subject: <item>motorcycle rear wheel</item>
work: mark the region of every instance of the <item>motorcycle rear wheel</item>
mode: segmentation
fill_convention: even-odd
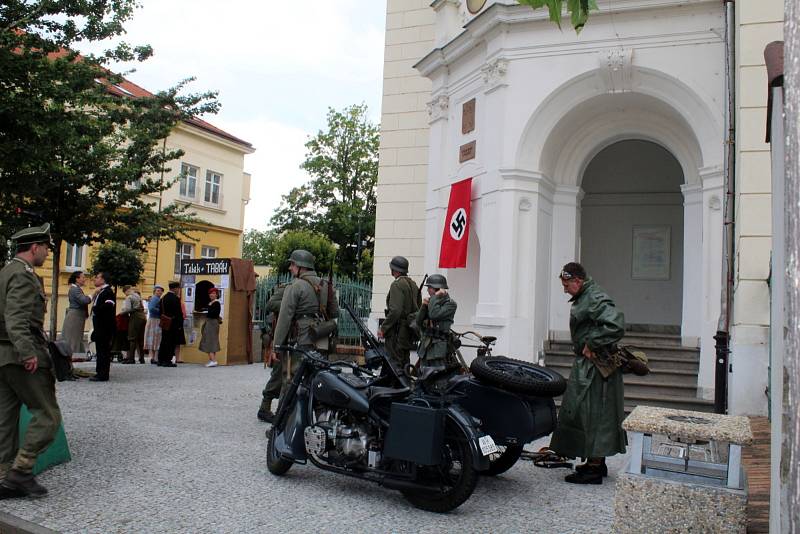
[[[507,445],[494,459],[490,459],[490,465],[488,469],[481,472],[482,475],[491,476],[497,476],[509,470],[520,458],[523,451],[523,447],[518,445]]]
[[[480,380],[515,393],[541,397],[554,397],[563,394],[566,388],[566,381],[562,375],[546,367],[539,366],[532,363],[501,356],[477,357],[470,365],[470,371]]]
[[[407,500],[416,507],[428,511],[439,513],[446,513],[456,508],[465,502],[472,494],[479,478],[474,466],[472,454],[468,442],[468,438],[458,426],[448,420],[445,432],[445,440],[442,448],[443,460],[441,465],[433,466],[418,466],[419,479],[430,484],[441,484],[446,488],[443,492],[408,490],[401,491]]]
[[[275,445],[275,439],[277,435],[277,431],[275,425],[268,431],[267,435],[268,439],[267,444],[266,461],[268,470],[274,475],[279,476],[286,474],[293,464],[293,463],[280,457]]]

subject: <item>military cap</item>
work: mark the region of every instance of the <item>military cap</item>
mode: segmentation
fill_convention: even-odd
[[[432,287],[436,289],[448,289],[447,280],[443,275],[439,274],[433,274],[428,277],[426,281],[425,286]]]
[[[18,245],[38,243],[45,243],[52,244],[50,232],[50,223],[45,223],[40,226],[26,228],[17,232],[11,236],[11,240],[15,242]]]
[[[389,264],[391,270],[399,272],[403,274],[408,274],[409,264],[408,260],[404,257],[400,256],[396,256],[392,258]]]
[[[289,261],[300,267],[302,267],[310,269],[314,269],[314,263],[315,259],[313,255],[309,252],[305,250],[301,249],[297,249],[292,252],[289,258]]]

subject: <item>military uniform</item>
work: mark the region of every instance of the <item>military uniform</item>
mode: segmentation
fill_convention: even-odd
[[[388,355],[399,369],[404,369],[410,364],[410,351],[413,347],[412,334],[409,323],[409,316],[413,316],[420,308],[420,300],[419,289],[414,281],[406,275],[408,267],[407,259],[400,257],[395,257],[390,264],[391,269],[402,274],[396,277],[389,289],[386,299],[385,318],[381,326],[385,340],[385,344]]]
[[[623,375],[618,369],[605,380],[594,364],[581,353],[585,345],[595,352],[601,351],[620,340],[624,334],[624,316],[615,306],[612,300],[591,278],[586,278],[580,292],[571,299],[570,330],[576,358],[574,362],[559,412],[558,424],[549,446],[560,455],[570,457],[597,458],[625,453],[626,437],[621,425],[624,415]]]
[[[289,259],[294,263],[309,270],[300,273],[286,289],[282,298],[273,343],[277,345],[292,344],[308,350],[319,350],[324,353],[325,349],[319,346],[319,340],[313,340],[309,329],[325,320],[320,308],[324,308],[328,319],[334,319],[338,317],[338,304],[335,297],[329,299],[327,282],[321,279],[313,269],[313,255],[305,251],[294,251]],[[300,361],[300,356],[296,354],[290,354],[290,368],[286,376],[293,375]],[[297,252],[304,252],[302,259],[297,258]],[[287,365],[286,360],[281,365]]]
[[[47,492],[33,478],[32,471],[37,458],[53,441],[62,419],[55,392],[55,378],[43,327],[46,297],[40,280],[29,262],[17,256],[0,271],[0,474],[3,497],[29,495],[40,496]],[[49,223],[40,227],[28,228],[12,236],[18,245],[33,243],[49,242]],[[19,447],[19,425],[20,409],[23,402],[33,417]],[[35,356],[38,365],[34,372],[27,371],[23,363]]]
[[[283,373],[282,361],[285,356],[280,356],[271,365],[271,372],[270,377],[262,393],[262,402],[258,412],[258,418],[269,423],[274,414],[271,411],[271,404],[273,400],[279,398],[283,383]],[[272,322],[270,334],[274,336],[277,319],[279,315],[281,303],[287,284],[278,285],[268,301],[266,307],[266,312],[275,318]]]
[[[453,351],[450,339],[450,330],[452,326],[457,308],[457,304],[448,294],[436,295],[431,296],[428,304],[423,303],[416,316],[416,322],[421,334],[421,341],[417,352],[423,366],[443,366],[447,364],[447,360]],[[440,275],[432,275],[426,285],[438,289],[447,289],[446,279]]]

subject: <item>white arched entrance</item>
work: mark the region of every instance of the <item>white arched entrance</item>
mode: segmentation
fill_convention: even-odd
[[[719,312],[721,252],[722,136],[721,118],[712,103],[681,82],[660,72],[632,67],[634,83],[626,91],[610,92],[597,82],[599,73],[590,72],[575,78],[555,91],[539,105],[528,122],[517,150],[517,173],[534,172],[553,188],[551,202],[540,201],[552,214],[550,242],[539,239],[536,245],[541,254],[544,247],[549,247],[550,271],[536,276],[547,276],[546,282],[537,281],[537,287],[550,287],[546,310],[537,304],[536,315],[546,314],[547,332],[535,332],[535,338],[567,338],[569,330],[568,306],[555,277],[565,263],[581,259],[581,208],[585,193],[581,185],[588,166],[600,152],[621,141],[636,140],[654,143],[674,157],[684,178],[679,188],[682,213],[681,250],[680,312],[678,322],[684,345],[702,347],[699,387],[703,390],[713,388],[713,337]],[[621,237],[632,244],[631,233]],[[620,269],[631,270],[633,265],[621,265]]]

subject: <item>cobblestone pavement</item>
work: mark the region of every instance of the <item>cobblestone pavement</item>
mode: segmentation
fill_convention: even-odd
[[[103,533],[208,532],[534,532],[538,533],[609,532],[611,523],[614,480],[623,458],[618,456],[609,462],[610,476],[601,486],[577,486],[564,483],[565,469],[540,469],[523,460],[503,476],[481,479],[473,496],[456,511],[443,515],[416,510],[396,491],[325,472],[310,466],[294,466],[284,478],[273,477],[265,468],[266,426],[254,417],[269,371],[258,365],[208,369],[198,365],[182,365],[177,368],[113,364],[110,383],[92,383],[85,380],[58,384],[58,394],[73,460],[44,472],[39,479],[51,492],[44,500],[0,500],[0,510],[58,531]],[[533,447],[546,445],[547,438]]]

